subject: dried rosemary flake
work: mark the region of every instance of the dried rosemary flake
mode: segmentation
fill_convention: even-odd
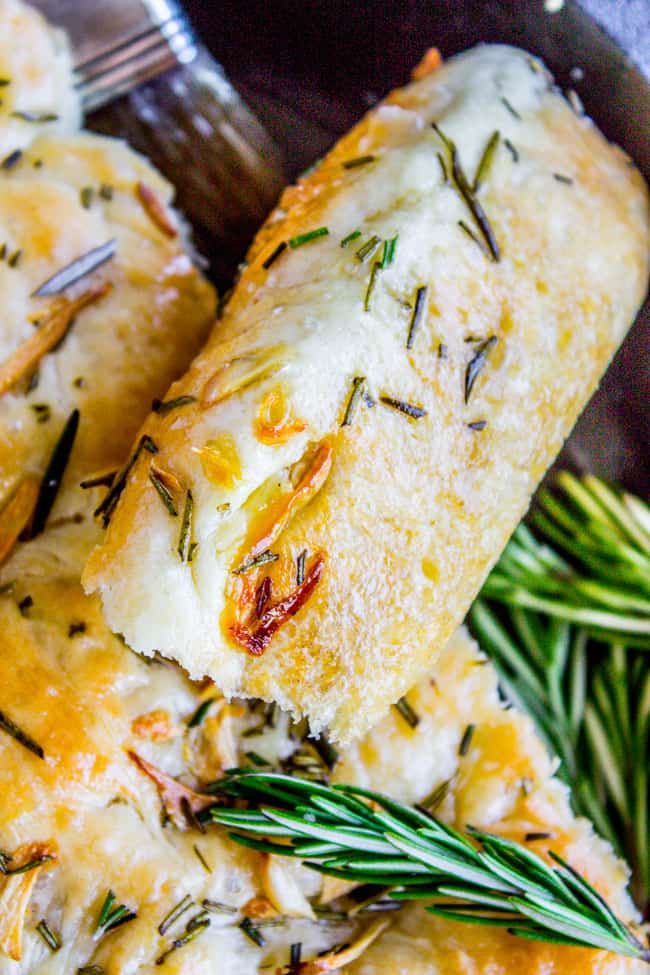
[[[360,399],[363,394],[366,380],[365,377],[356,376],[352,382],[352,389],[346,407],[343,419],[341,423],[341,427],[350,426],[352,422]]]
[[[466,367],[465,380],[465,391],[464,395],[465,403],[468,403],[475,383],[479,375],[486,363],[488,354],[491,349],[498,341],[496,336],[492,335],[480,344]]]
[[[374,235],[355,252],[355,256],[363,263],[367,262],[374,254],[382,243],[381,239],[378,235]]]
[[[33,607],[34,601],[32,596],[28,594],[18,603],[18,608],[21,614],[21,615],[25,616],[28,610]]]
[[[304,582],[305,574],[305,569],[307,554],[307,549],[303,549],[298,556],[296,563],[296,585],[299,586]]]
[[[68,632],[68,637],[71,638],[85,633],[87,629],[86,623],[82,621],[77,622],[73,622],[69,625]]]
[[[448,346],[444,343],[440,342],[438,346],[438,358],[445,361],[448,357]]]
[[[461,756],[465,756],[469,751],[476,726],[475,724],[468,724],[464,732],[459,746],[458,753]]]
[[[399,713],[406,723],[413,729],[417,727],[420,721],[420,719],[405,697],[403,697],[393,704],[393,706]]]
[[[83,480],[80,484],[81,489],[88,489],[99,486],[106,486],[110,487],[114,481],[118,471],[111,471],[104,474],[100,474],[95,477]]]
[[[515,118],[521,122],[521,116],[519,113],[505,96],[501,96],[500,99],[501,102],[509,113]]]
[[[158,927],[158,932],[162,937],[167,931],[185,912],[191,908],[194,902],[189,894],[186,894],[180,902],[173,907],[163,919]]]
[[[47,404],[36,403],[31,405],[31,408],[35,414],[37,422],[41,424],[48,422],[51,416],[51,407]]]
[[[4,158],[0,164],[0,169],[7,171],[13,168],[19,161],[22,157],[23,153],[22,149],[15,149]]]
[[[160,956],[156,960],[155,965],[162,965],[171,953],[187,945],[210,926],[210,919],[201,914],[191,919],[186,926],[185,934],[173,941],[168,949]]]
[[[374,262],[372,266],[365,294],[364,299],[364,312],[369,312],[370,300],[376,281],[377,274],[381,268],[381,264],[378,262]]]
[[[449,180],[447,169],[444,159],[441,153],[437,151],[437,157],[439,164],[441,170],[442,180],[444,184],[448,184]]]
[[[172,517],[178,517],[178,512],[172,494],[159,475],[154,469],[150,469],[149,476],[149,480],[153,485],[167,510]]]
[[[105,971],[102,967],[98,965],[92,964],[93,965],[84,966],[77,969],[77,975],[105,975]]]
[[[11,84],[11,79],[5,77],[1,77],[3,78],[0,78],[0,87],[5,87]]]
[[[80,414],[79,410],[75,409],[68,418],[52,453],[42,480],[35,508],[30,531],[30,538],[34,538],[42,532],[55,501],[72,451],[79,424]]]
[[[197,845],[198,844],[193,844],[193,850],[197,858],[207,873],[210,874],[212,873],[212,869],[209,865],[203,854]]]
[[[427,415],[427,411],[420,407],[388,396],[381,396],[379,401],[388,407],[402,413],[412,419],[419,419]]]
[[[504,145],[511,155],[515,163],[518,163],[520,158],[519,153],[517,149],[509,139],[505,138],[504,141]]]
[[[477,420],[479,421],[474,421],[467,424],[468,429],[475,431],[481,431],[485,429],[487,425],[487,420]]]
[[[167,401],[161,401],[155,398],[152,403],[152,411],[160,415],[164,415],[176,409],[196,402],[197,398],[192,395],[183,395]]]
[[[495,130],[490,137],[486,145],[478,165],[474,179],[472,190],[475,194],[480,189],[488,174],[492,164],[500,139],[500,134],[498,130]]]
[[[348,244],[357,239],[361,236],[361,230],[357,229],[358,230],[353,231],[341,240],[340,247],[345,248]]]
[[[265,940],[258,928],[254,925],[250,918],[245,918],[238,926],[245,935],[255,944],[260,947],[264,947],[265,943]]]
[[[149,435],[143,435],[140,440],[134,452],[125,465],[115,478],[109,490],[99,506],[95,510],[93,514],[97,517],[101,515],[103,527],[106,528],[123,492],[129,475],[143,449],[155,455],[159,449]]]
[[[416,334],[420,326],[424,312],[427,295],[427,286],[419,286],[416,291],[413,310],[410,321],[406,344],[408,350],[412,349]]]
[[[531,842],[538,841],[556,839],[557,834],[550,832],[527,832],[524,837],[525,842]]]
[[[298,968],[300,966],[302,953],[302,942],[297,942],[290,945],[290,952],[289,967],[290,971],[295,972]]]
[[[351,169],[363,166],[374,161],[376,157],[370,154],[343,161],[341,166],[346,169]]]
[[[16,110],[10,113],[12,118],[16,118],[29,123],[46,123],[56,121],[60,118],[57,113]]]
[[[98,191],[98,195],[105,201],[110,201],[113,199],[114,191],[112,186],[108,184],[101,184]]]
[[[320,227],[289,239],[288,244],[291,249],[296,249],[316,239],[329,235],[329,231],[327,227]]]
[[[459,219],[458,224],[459,228],[475,243],[486,257],[490,256],[483,242],[472,230],[465,221]]]
[[[238,908],[205,898],[201,903],[203,909],[212,913],[221,914],[223,913],[228,914],[233,914],[237,913]]]
[[[574,180],[572,178],[562,174],[554,172],[552,175],[555,180],[566,185],[573,185]]]
[[[70,286],[97,269],[112,258],[116,252],[116,241],[112,239],[101,245],[92,249],[74,260],[44,282],[32,293],[32,297],[39,297],[55,295],[60,293]]]
[[[7,258],[7,263],[9,267],[13,268],[17,267],[23,253],[22,249],[18,249]]]
[[[262,267],[266,270],[268,270],[288,247],[286,241],[281,241],[262,263]]]
[[[190,561],[189,556],[191,544],[193,505],[193,497],[191,489],[187,489],[181,524],[177,549],[178,554],[182,562],[186,562]]]
[[[0,729],[6,732],[18,742],[38,757],[44,760],[44,749],[30,736],[20,728],[6,715],[0,710]]]
[[[54,952],[58,951],[61,947],[62,942],[59,935],[51,929],[46,920],[42,919],[35,928],[37,932],[50,949]]]
[[[276,561],[279,559],[279,555],[274,553],[267,549],[257,556],[241,564],[238,568],[234,570],[234,574],[242,574],[261,565]]]
[[[94,189],[90,186],[83,186],[80,191],[80,203],[84,209],[90,209],[93,201],[94,195]]]

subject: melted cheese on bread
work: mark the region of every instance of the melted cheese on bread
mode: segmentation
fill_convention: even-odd
[[[101,594],[108,622],[142,652],[157,650],[180,661],[194,677],[211,676],[226,695],[250,695],[277,702],[343,742],[361,734],[424,673],[460,621],[622,339],[646,290],[650,220],[643,180],[623,153],[606,142],[588,118],[577,118],[540,64],[518,49],[486,45],[453,59],[437,72],[392,95],[354,128],[310,174],[289,190],[257,238],[233,295],[207,346],[167,397],[186,397],[184,408],[148,420],[143,429],[161,448],[155,462],[174,486],[175,517],[151,480],[151,460],[142,453],[102,544],[85,569],[85,586]],[[179,534],[189,491],[192,497],[192,560],[179,555]],[[496,132],[500,140],[474,191],[474,177]]]

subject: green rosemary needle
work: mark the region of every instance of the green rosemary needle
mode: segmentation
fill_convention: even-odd
[[[4,713],[0,710],[0,730],[4,731],[39,758],[44,759],[44,750],[33,738],[24,731]]]
[[[32,521],[30,537],[34,538],[42,532],[44,528],[57,496],[69,459],[75,440],[79,424],[80,414],[79,410],[75,409],[68,418],[52,453],[42,480]]]
[[[288,243],[290,248],[295,249],[318,238],[330,235],[327,227],[321,227],[301,234],[289,239]]]
[[[243,845],[282,856],[297,857],[318,872],[356,882],[391,886],[391,900],[429,900],[428,912],[459,921],[503,925],[514,934],[530,939],[598,948],[650,962],[650,949],[637,940],[593,889],[578,873],[556,855],[552,868],[528,848],[509,840],[472,829],[467,837],[429,814],[372,791],[349,785],[328,786],[273,773],[246,773],[222,779],[218,794],[240,804],[247,799],[248,809],[212,807],[212,821],[231,828],[230,838]]]

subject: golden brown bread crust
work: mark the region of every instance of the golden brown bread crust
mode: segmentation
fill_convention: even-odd
[[[103,545],[94,553],[86,570],[85,586],[101,593],[108,621],[139,650],[175,656],[196,678],[209,673],[224,692],[273,699],[345,741],[365,731],[428,667],[459,622],[621,340],[645,292],[648,266],[649,211],[642,178],[620,150],[608,144],[588,119],[576,117],[539,64],[521,51],[488,45],[454,59],[438,72],[392,95],[353,129],[311,173],[289,190],[258,236],[231,300],[207,347],[167,396],[195,398],[164,417],[150,417],[144,428],[161,450],[155,461],[171,486],[177,517],[160,501],[145,454],[134,468]],[[501,252],[499,262],[489,259],[494,241],[463,198],[449,140],[453,140],[470,184],[494,131],[502,137],[476,194]],[[192,563],[178,556],[181,515],[189,489],[192,494]],[[294,497],[297,483],[316,479],[318,450],[331,449],[331,471],[320,486]],[[365,263],[373,238],[398,239],[392,266],[377,269],[381,249]],[[358,399],[351,424],[342,426],[356,377],[365,377],[366,400]],[[277,560],[236,575],[266,545]],[[297,592],[297,558],[305,550],[309,587]],[[295,249],[285,242],[325,226],[329,232]],[[410,418],[381,396],[423,408],[427,415]],[[413,322],[420,288],[427,288],[417,322]]]

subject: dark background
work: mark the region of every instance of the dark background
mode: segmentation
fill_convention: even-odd
[[[544,59],[563,88],[573,87],[605,134],[622,145],[650,178],[650,0],[587,0],[566,3],[560,13],[546,14],[542,0],[497,0],[465,2],[458,0],[347,2],[340,0],[219,0],[185,0],[185,5],[200,36],[279,143],[291,178],[315,160],[377,100],[393,87],[408,82],[410,71],[430,45],[438,46],[445,58],[478,42],[501,41],[523,46]],[[579,470],[588,468],[617,480],[646,497],[650,496],[650,307],[645,308],[559,460]],[[616,36],[616,44],[583,8],[588,7]],[[647,76],[623,54],[623,48],[645,69]],[[583,79],[577,80],[574,68],[582,68]]]

